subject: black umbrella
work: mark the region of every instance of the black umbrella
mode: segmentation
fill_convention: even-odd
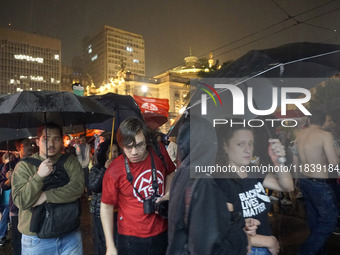
[[[125,95],[120,95],[113,93],[108,93],[104,95],[89,96],[90,98],[95,100],[103,106],[113,115],[114,115],[114,119],[112,118],[105,120],[107,121],[94,123],[87,125],[87,128],[92,129],[99,129],[108,131],[112,131],[112,125],[114,122],[114,131],[118,131],[117,130],[121,122],[130,117],[135,117],[139,119],[144,121],[140,110],[138,106],[133,97]]]
[[[10,95],[4,95],[0,97],[0,127],[21,128],[36,127],[45,123],[48,121],[58,123],[61,127],[78,124],[83,124],[103,121],[112,116],[103,106],[94,100],[88,97],[77,96],[69,92],[43,91],[24,91]]]
[[[298,42],[284,45],[274,48],[259,50],[254,50],[250,51],[246,54],[232,63],[211,74],[210,77],[218,78],[235,77],[255,77],[260,75],[267,77],[288,78],[329,77],[338,73],[340,69],[340,45],[327,44],[321,43]]]
[[[18,140],[34,136],[36,135],[31,131],[33,130],[25,129],[18,129],[4,128],[0,128],[0,150],[14,151],[16,150],[14,142],[17,140]]]
[[[112,116],[112,114],[96,101],[88,97],[77,96],[69,92],[41,91],[24,91],[10,95],[4,95],[0,97],[0,127],[21,128],[36,127],[48,121],[58,123],[61,127],[78,124],[83,124],[95,122],[101,122]]]

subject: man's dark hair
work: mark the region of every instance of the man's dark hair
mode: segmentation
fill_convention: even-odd
[[[150,135],[149,130],[145,124],[140,120],[136,118],[128,118],[121,123],[117,133],[117,139],[118,145],[122,148],[132,143],[133,146],[137,145],[136,144],[135,136],[139,133],[142,132],[146,140],[146,144],[150,144]]]
[[[61,127],[57,124],[53,122],[49,122],[40,126],[39,127],[37,131],[37,137],[39,140],[43,132],[44,129],[45,131],[46,127],[48,129],[55,129],[59,130],[60,136],[63,137],[63,131]]]
[[[323,126],[326,120],[326,115],[323,111],[319,110],[314,110],[316,111],[311,112],[312,114],[309,118],[311,126],[312,125],[314,125]]]

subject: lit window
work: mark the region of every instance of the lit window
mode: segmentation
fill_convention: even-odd
[[[135,63],[139,63],[139,60],[135,59],[133,59],[134,64]]]
[[[88,51],[88,53],[92,53],[92,48],[89,48]]]
[[[91,60],[92,61],[96,60],[98,57],[98,55],[96,55],[92,57]]]
[[[126,50],[129,52],[133,52],[133,51],[132,47],[126,47]]]
[[[54,57],[55,60],[59,60],[59,55],[57,54],[55,54]]]
[[[10,84],[14,84],[14,79],[10,79]]]

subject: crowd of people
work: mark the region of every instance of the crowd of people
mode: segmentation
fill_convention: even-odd
[[[122,122],[114,139],[109,135],[99,135],[91,147],[84,134],[73,144],[69,135],[63,135],[61,127],[54,123],[47,123],[39,127],[35,142],[39,149],[34,155],[30,139],[23,139],[16,142],[19,160],[6,152],[3,156],[0,176],[1,194],[0,227],[0,245],[5,244],[9,221],[12,227],[13,254],[83,254],[80,226],[80,197],[86,197],[90,202],[94,243],[93,248],[96,255],[131,255],[222,254],[280,254],[280,243],[273,234],[268,217],[271,206],[270,191],[294,194],[301,190],[306,206],[310,235],[299,249],[298,254],[323,254],[327,238],[336,229],[338,222],[339,187],[336,177],[329,175],[328,171],[308,171],[317,165],[321,165],[326,169],[338,167],[340,155],[335,126],[331,116],[316,110],[308,120],[308,125],[287,141],[283,139],[274,139],[251,127],[222,125],[215,129],[204,118],[188,115],[180,125],[177,136],[169,138],[169,142],[165,144],[162,135],[152,132],[140,119],[130,118]],[[299,176],[289,172],[281,171],[259,175],[243,171],[244,166],[259,167],[264,162],[279,167],[286,163],[304,167]],[[232,167],[235,171],[223,175],[210,173],[194,178],[195,166],[210,166],[215,164]]]

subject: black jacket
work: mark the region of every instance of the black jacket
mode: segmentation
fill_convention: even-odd
[[[89,187],[92,192],[92,198],[90,206],[90,211],[94,216],[99,217],[100,217],[100,207],[102,192],[102,183],[104,175],[106,170],[105,167],[104,167],[99,164],[95,165],[91,169],[89,176]]]
[[[228,211],[226,203],[228,200],[227,198],[211,176],[207,178],[191,179],[190,172],[194,172],[194,166],[208,166],[214,164],[217,150],[217,138],[215,132],[207,122],[201,119],[193,119],[194,116],[190,116],[194,124],[190,128],[190,119],[185,120],[183,125],[179,128],[178,143],[178,156],[181,163],[172,181],[170,193],[169,216],[168,220],[169,228],[168,234],[169,240],[167,255],[185,255],[189,254],[200,255],[222,255],[226,254],[231,255],[245,255],[247,252],[247,238],[245,232],[243,231],[244,221],[241,217],[236,218]]]

